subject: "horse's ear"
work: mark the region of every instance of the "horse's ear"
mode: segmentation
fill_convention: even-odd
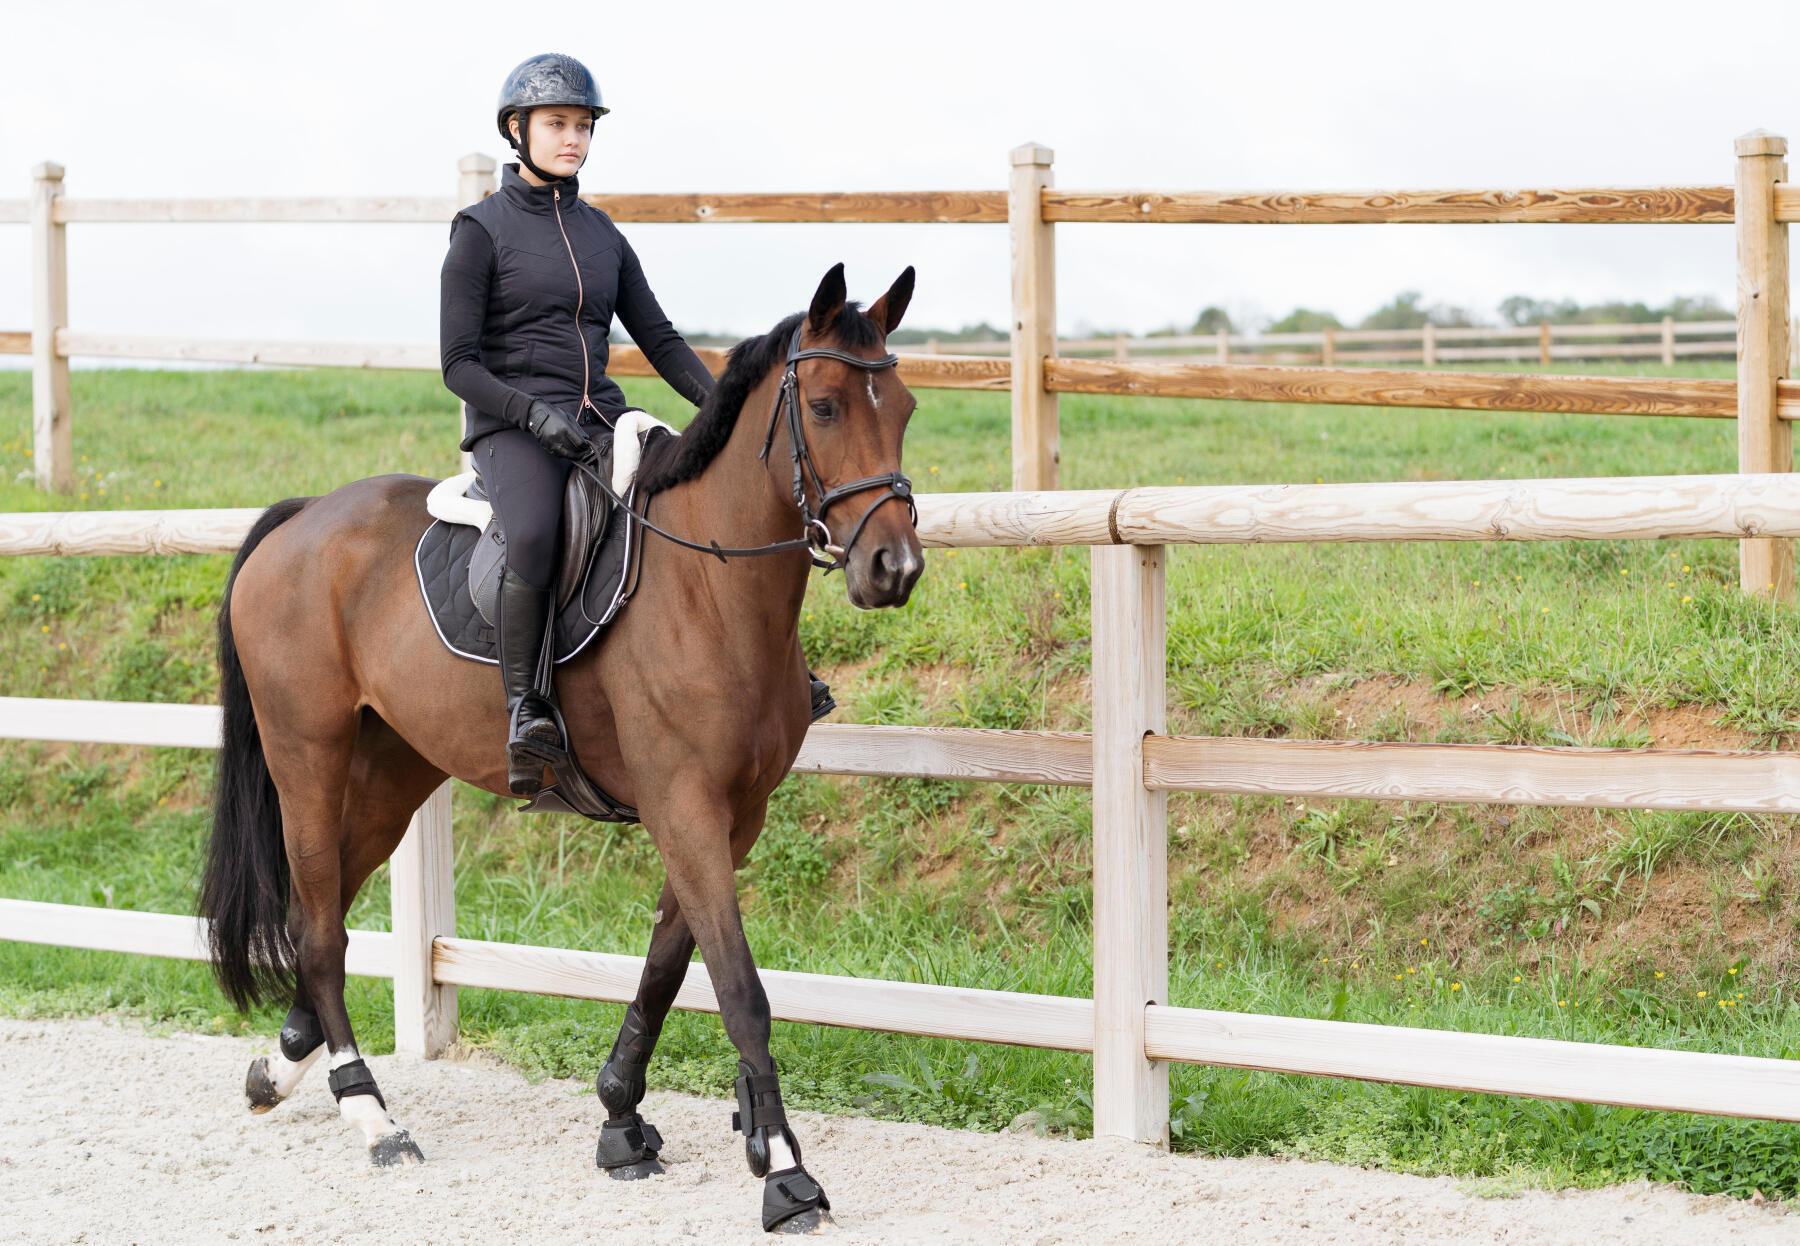
[[[892,333],[899,325],[913,293],[915,274],[914,268],[909,265],[886,292],[869,308],[866,314],[883,328],[884,335]]]
[[[846,288],[843,263],[839,262],[826,273],[813,297],[808,316],[810,328],[815,335],[823,332],[828,325],[834,322],[846,302]]]

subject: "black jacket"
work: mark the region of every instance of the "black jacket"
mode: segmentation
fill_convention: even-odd
[[[615,382],[606,376],[608,336],[615,313],[661,377],[697,407],[715,384],[711,374],[670,323],[652,293],[633,249],[606,213],[580,201],[576,178],[538,188],[523,180],[516,162],[503,165],[499,192],[459,212],[452,221],[449,248],[441,273],[440,340],[443,383],[463,401],[465,451],[483,434],[512,426],[523,427],[531,402],[539,398],[579,418],[612,420],[630,405]]]

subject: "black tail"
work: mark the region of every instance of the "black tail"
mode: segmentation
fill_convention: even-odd
[[[300,511],[310,498],[288,498],[271,505],[257,519],[237,553],[227,579],[218,617],[218,649],[221,678],[222,735],[215,781],[213,824],[199,899],[199,913],[210,922],[209,941],[215,975],[223,991],[241,1011],[261,1000],[292,998],[296,954],[286,926],[289,891],[289,875],[277,790],[271,779],[232,630],[230,604],[233,585],[245,560],[269,533]]]

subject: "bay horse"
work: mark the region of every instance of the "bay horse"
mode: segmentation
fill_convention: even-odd
[[[736,1118],[753,1174],[765,1177],[764,1229],[811,1230],[829,1223],[827,1196],[802,1166],[769,1050],[771,1014],[742,926],[734,875],[762,831],[769,796],[789,771],[810,724],[809,689],[797,631],[813,553],[795,532],[840,553],[848,598],[861,609],[904,605],[923,566],[900,449],[915,402],[884,350],[913,293],[911,266],[866,310],[847,301],[842,263],[827,271],[807,309],[731,349],[725,371],[684,434],[647,447],[636,479],[660,529],[683,538],[735,547],[787,544],[771,556],[721,559],[645,535],[639,586],[602,640],[554,669],[557,693],[576,760],[608,793],[638,810],[666,870],[641,982],[597,1082],[606,1110],[596,1162],[618,1179],[656,1174],[662,1140],[636,1110],[645,1093],[645,1069],[697,944],[716,989],[725,1029],[740,1056]],[[453,656],[437,638],[416,584],[410,555],[427,524],[428,477],[389,475],[352,481],[323,496],[280,500],[260,515],[234,558],[218,617],[223,737],[200,905],[220,986],[241,1010],[262,999],[292,1000],[276,1054],[253,1063],[245,1087],[252,1111],[270,1111],[324,1052],[339,1109],[379,1166],[423,1162],[419,1147],[395,1121],[358,1051],[344,1000],[346,912],[362,884],[399,844],[412,814],[448,776],[508,796],[505,705],[497,668]]]

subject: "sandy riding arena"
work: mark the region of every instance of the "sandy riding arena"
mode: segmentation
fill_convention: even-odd
[[[632,1185],[607,1181],[592,1166],[599,1111],[589,1084],[554,1079],[535,1084],[483,1057],[427,1063],[389,1056],[369,1060],[402,1123],[415,1133],[430,1163],[394,1173],[370,1168],[318,1076],[269,1116],[246,1113],[239,1088],[250,1059],[273,1048],[270,1040],[186,1035],[151,1037],[135,1023],[0,1021],[0,1240],[24,1242],[753,1242],[770,1240],[757,1227],[762,1184],[747,1173],[725,1102],[652,1092],[644,1109],[669,1141],[667,1176]],[[1116,1145],[968,1132],[796,1113],[808,1164],[834,1199],[840,1241],[1042,1243],[1112,1242],[1353,1243],[1426,1242],[1595,1243],[1792,1242],[1800,1231],[1783,1210],[1641,1185],[1589,1192],[1482,1199],[1462,1194],[1454,1181],[1390,1175],[1325,1164],[1160,1156]]]

